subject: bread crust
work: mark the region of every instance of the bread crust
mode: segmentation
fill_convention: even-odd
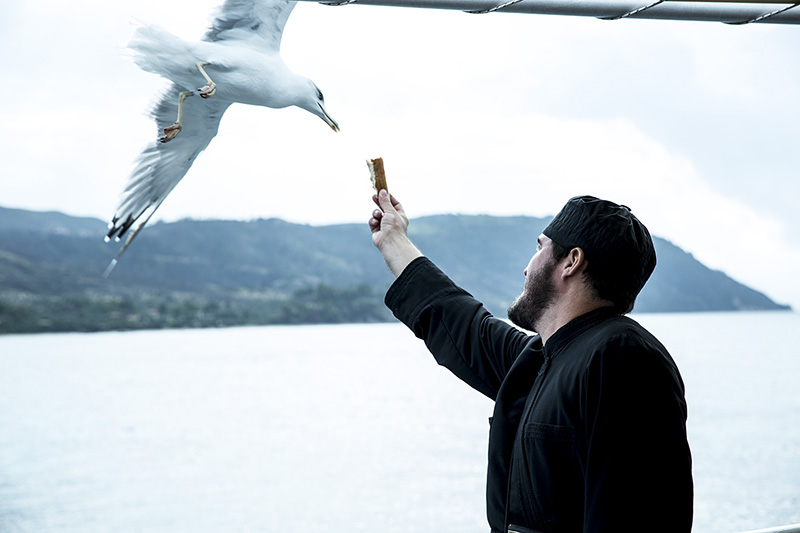
[[[367,161],[371,176],[370,176],[372,184],[377,194],[381,190],[386,190],[388,194],[388,188],[384,168],[383,159],[380,157],[375,159],[371,159]]]

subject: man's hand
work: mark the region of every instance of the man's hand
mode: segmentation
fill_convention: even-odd
[[[387,193],[386,190],[381,190],[379,195],[373,195],[373,201],[381,208],[375,210],[369,222],[372,233],[373,242],[377,248],[381,249],[387,241],[407,239],[407,229],[409,222],[402,206],[395,198]]]
[[[396,277],[415,259],[423,255],[410,240],[407,234],[408,218],[402,206],[394,197],[389,195],[386,190],[381,190],[377,196],[373,195],[373,201],[381,208],[373,211],[369,224],[372,234],[373,243],[378,248],[390,269]]]

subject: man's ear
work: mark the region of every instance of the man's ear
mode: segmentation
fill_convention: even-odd
[[[581,274],[585,270],[587,263],[583,249],[579,247],[573,247],[562,261],[562,278],[566,278]]]

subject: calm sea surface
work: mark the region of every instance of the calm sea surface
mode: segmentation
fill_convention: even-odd
[[[484,492],[488,422],[493,404],[437,366],[419,341],[402,324],[272,327],[89,334],[0,336],[0,532],[181,532],[354,532],[485,533]],[[668,346],[681,369],[687,387],[696,494],[695,533],[732,532],[800,522],[800,315],[789,313],[636,315]]]

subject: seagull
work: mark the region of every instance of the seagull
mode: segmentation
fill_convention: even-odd
[[[340,128],[327,112],[322,92],[312,81],[291,71],[280,57],[280,43],[286,22],[297,2],[285,0],[226,0],[213,16],[211,26],[200,42],[186,41],[155,25],[142,25],[135,32],[128,46],[135,52],[134,60],[142,69],[160,75],[172,83],[149,113],[157,124],[159,136],[142,151],[130,176],[106,235],[106,242],[113,238],[119,241],[137,221],[142,219],[103,274],[107,277],[129,245],[169,194],[185,175],[199,154],[205,150],[218,131],[221,118],[230,105],[239,103],[277,108],[296,106],[318,116],[337,133]]]

